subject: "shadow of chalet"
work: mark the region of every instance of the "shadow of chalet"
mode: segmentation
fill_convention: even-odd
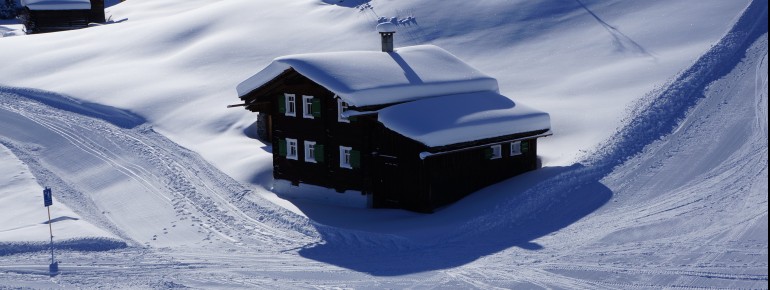
[[[513,248],[519,248],[526,251],[540,251],[548,247],[535,242],[540,238],[565,228],[591,214],[611,200],[613,193],[599,181],[601,175],[591,169],[578,165],[567,167],[551,167],[531,172],[488,187],[430,215],[413,213],[405,211],[361,211],[327,208],[310,203],[295,203],[308,217],[319,223],[317,230],[323,237],[324,243],[311,245],[299,251],[300,255],[306,258],[377,276],[396,276],[458,267],[472,262],[480,258]]]

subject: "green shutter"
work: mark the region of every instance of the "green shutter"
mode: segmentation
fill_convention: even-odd
[[[284,157],[288,156],[287,155],[287,143],[285,139],[279,139],[278,142],[279,152],[279,156]]]
[[[277,98],[279,100],[277,100],[279,108],[279,113],[284,114],[286,113],[286,96],[284,95],[278,95]]]
[[[324,146],[321,144],[316,144],[314,148],[314,156],[315,160],[319,163],[321,163],[325,162]]]
[[[484,150],[484,154],[485,158],[489,160],[492,159],[493,155],[493,149],[490,147],[489,147]]]
[[[352,150],[350,152],[350,157],[351,167],[356,168],[360,168],[361,166],[361,155],[360,151]]]
[[[321,117],[321,100],[317,98],[313,98],[312,101],[312,115],[315,117]]]
[[[522,153],[527,153],[529,150],[529,141],[522,141],[521,144],[521,148],[520,148]]]

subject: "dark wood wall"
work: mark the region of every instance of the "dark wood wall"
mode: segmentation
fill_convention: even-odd
[[[448,154],[431,156],[425,159],[423,170],[430,186],[428,190],[431,197],[431,207],[434,208],[449,204],[461,199],[469,194],[488,186],[528,171],[536,169],[537,165],[537,139],[528,139],[520,142],[529,144],[527,152],[511,157],[510,150],[511,142],[498,143],[501,145],[502,156],[497,159],[489,159],[489,145],[472,149],[459,151]]]
[[[338,191],[353,190],[365,192],[369,189],[370,180],[365,172],[365,165],[370,163],[369,154],[361,154],[360,167],[351,169],[340,167],[340,146],[352,147],[356,151],[363,153],[365,147],[369,146],[367,138],[363,138],[365,126],[360,118],[347,123],[338,122],[337,103],[333,93],[296,73],[292,73],[285,75],[282,81],[271,85],[269,89],[262,94],[267,94],[270,100],[269,111],[272,121],[273,132],[272,137],[273,152],[277,153],[280,146],[280,141],[289,138],[298,139],[298,160],[292,160],[278,154],[274,154],[274,178],[288,180],[294,184],[303,183],[312,184],[332,188]],[[302,118],[305,111],[302,101],[304,94],[320,99],[321,116],[316,116],[312,119]],[[323,157],[316,163],[305,162],[304,141],[312,141],[323,146]],[[279,110],[284,100],[285,94],[294,94],[296,98],[296,116],[287,116]]]
[[[104,8],[105,10],[104,0],[91,0],[91,10],[31,10],[27,8],[22,9],[21,17],[28,32],[33,33],[42,33],[84,28],[91,22],[102,23],[106,22]]]
[[[91,9],[89,17],[90,22],[98,23],[102,23],[106,22],[105,15],[105,5],[104,0],[90,0],[91,4]]]
[[[50,32],[82,28],[86,28],[89,22],[90,12],[89,10],[35,10],[23,9],[22,16],[27,31],[34,33]]]
[[[436,208],[455,202],[480,189],[536,168],[537,164],[537,139],[522,140],[528,150],[520,155],[510,156],[511,140],[521,136],[509,136],[487,144],[489,140],[466,144],[453,148],[447,147],[445,153],[438,152],[420,143],[385,128],[381,123],[371,128],[373,144],[374,162],[372,171],[374,181],[372,190],[374,194],[374,207],[383,208],[403,208],[420,212],[431,212]],[[498,159],[489,159],[490,145],[500,145],[502,156]],[[419,154],[433,151],[435,155],[428,154],[422,159]]]
[[[332,92],[320,86],[293,70],[288,70],[261,88],[241,97],[247,104],[246,109],[269,116],[259,118],[272,120],[272,140],[275,178],[290,181],[294,184],[305,183],[335,189],[340,192],[354,190],[373,195],[373,207],[378,208],[402,208],[420,212],[431,212],[435,209],[456,201],[482,188],[536,168],[537,139],[522,140],[528,144],[528,150],[517,156],[510,156],[511,141],[543,132],[533,132],[432,148],[392,131],[377,121],[375,114],[351,118],[349,123],[339,122],[337,100]],[[341,168],[339,146],[351,147],[360,153],[360,166],[353,169]],[[305,162],[304,141],[313,141],[323,145],[323,156],[318,163]],[[320,113],[312,119],[303,118],[304,108],[302,100],[303,94],[320,99]],[[298,160],[287,159],[281,152],[281,142],[288,138],[297,139]],[[285,94],[294,94],[296,98],[296,116],[287,116],[282,110]],[[489,159],[490,145],[500,144],[502,156],[498,159]],[[374,111],[387,105],[367,108],[353,108],[361,111],[370,110]],[[433,152],[424,158],[419,155],[424,152]]]

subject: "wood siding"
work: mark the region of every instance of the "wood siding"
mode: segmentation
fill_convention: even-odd
[[[305,183],[331,188],[341,192],[348,190],[367,192],[371,182],[364,173],[370,161],[368,154],[361,154],[361,167],[352,169],[340,167],[340,146],[350,147],[359,152],[364,152],[364,147],[368,146],[366,138],[362,138],[365,126],[359,120],[343,123],[338,121],[337,102],[333,93],[293,71],[283,74],[281,81],[273,82],[263,89],[245,96],[246,101],[256,101],[254,105],[246,108],[270,116],[272,131],[271,138],[274,154],[274,178],[288,180],[294,184]],[[311,141],[323,147],[323,157],[316,163],[305,161],[304,141]],[[279,154],[280,141],[288,139],[297,139],[298,151],[297,160],[289,159]],[[307,110],[303,105],[303,96],[312,96],[320,101],[320,114],[311,119],[303,117]],[[295,94],[295,116],[288,116],[281,109],[286,94]]]
[[[468,195],[485,187],[537,168],[537,139],[527,139],[520,142],[528,144],[527,152],[510,157],[511,141],[522,137],[516,135],[464,144],[464,147],[448,146],[443,148],[454,150],[447,153],[442,153],[392,131],[379,124],[373,126],[371,137],[374,143],[373,150],[375,158],[372,172],[374,181],[373,198],[375,208],[403,208],[420,212],[431,212],[437,208],[457,201]],[[498,159],[489,159],[487,155],[491,145],[500,145],[502,156]],[[430,155],[425,158],[420,158],[420,153],[434,151],[434,155]]]
[[[28,31],[35,33],[51,32],[75,29],[84,28],[89,24],[90,10],[35,10],[23,9],[22,17],[24,20],[24,24]]]
[[[78,29],[88,27],[88,24],[93,22],[98,23],[102,23],[106,22],[104,8],[104,0],[91,0],[91,10],[31,10],[25,7],[22,11],[21,17],[27,30],[32,33],[42,33]]]
[[[296,185],[300,183],[311,184],[334,189],[340,192],[353,190],[372,195],[373,208],[399,208],[428,213],[439,207],[452,203],[482,188],[536,168],[537,140],[533,138],[522,141],[528,144],[528,151],[518,156],[510,156],[511,141],[533,136],[544,132],[531,132],[432,148],[392,131],[377,121],[376,114],[355,117],[348,123],[338,121],[338,104],[333,93],[290,69],[262,87],[243,96],[246,109],[265,115],[260,120],[271,120],[271,125],[262,125],[262,130],[269,128],[273,152],[274,178],[289,181]],[[340,167],[340,146],[350,147],[360,154],[359,167],[351,169]],[[323,154],[318,163],[306,162],[304,146],[304,141],[312,141],[323,146]],[[302,117],[306,109],[302,101],[305,95],[320,99],[320,115],[316,114],[312,119]],[[297,139],[297,160],[287,158],[286,139]],[[285,94],[295,94],[295,116],[286,116]],[[489,145],[500,144],[502,156],[498,159],[488,159]],[[375,111],[389,105],[365,108],[349,108],[361,111]],[[430,152],[426,158],[419,157],[424,152]]]

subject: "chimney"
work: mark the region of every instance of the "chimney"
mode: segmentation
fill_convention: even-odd
[[[389,22],[384,22],[377,25],[377,31],[380,33],[382,41],[382,52],[394,52],[394,45],[393,36],[396,31],[396,27],[393,23]]]

